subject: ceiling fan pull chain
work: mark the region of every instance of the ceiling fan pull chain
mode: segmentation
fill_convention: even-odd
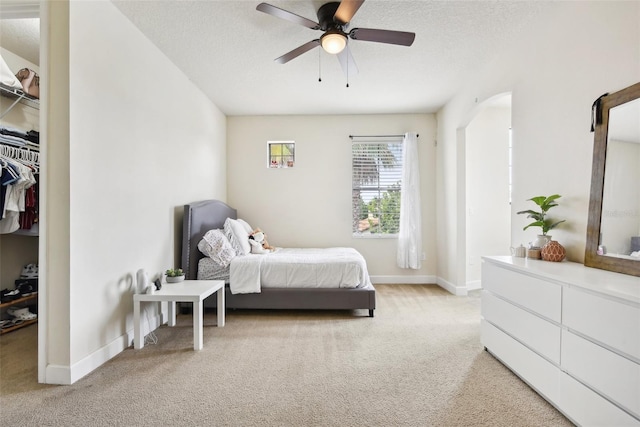
[[[346,87],[349,88],[349,67],[350,57],[350,53],[349,49],[350,49],[349,43],[347,38],[347,43],[346,47],[347,51],[346,60],[347,80]]]
[[[321,50],[318,50],[319,54],[319,76],[318,81],[320,82],[322,81],[321,76]]]

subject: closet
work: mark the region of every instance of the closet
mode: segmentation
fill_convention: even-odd
[[[19,194],[18,202],[19,208],[17,213],[14,208],[6,210],[8,197],[3,197],[4,218],[0,222],[0,290],[4,295],[19,288],[22,292],[6,295],[0,302],[1,335],[37,322],[38,274],[37,268],[39,247],[38,226],[40,152],[39,130],[40,115],[38,98],[25,96],[24,92],[3,84],[0,88],[0,163],[3,168],[3,182],[14,180],[6,186],[15,185],[10,191],[14,197]],[[32,44],[23,41],[31,39],[39,40],[39,19],[3,19],[0,23],[0,54],[8,69],[14,74],[25,67],[39,73],[39,52],[34,52]]]

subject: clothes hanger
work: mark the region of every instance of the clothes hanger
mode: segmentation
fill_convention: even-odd
[[[35,173],[39,173],[39,152],[32,151],[28,149],[23,149],[23,148],[1,145],[0,148],[0,155],[1,155],[9,160],[17,161],[27,167],[31,168]]]

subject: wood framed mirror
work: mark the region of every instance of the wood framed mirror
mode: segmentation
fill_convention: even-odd
[[[631,275],[640,276],[640,82],[617,92],[605,95],[598,99],[594,105],[594,145],[591,187],[584,266],[608,270]]]

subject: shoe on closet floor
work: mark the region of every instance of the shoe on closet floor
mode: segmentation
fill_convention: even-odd
[[[16,318],[12,318],[14,319],[2,320],[0,322],[0,328],[3,329],[9,328],[15,326],[22,324],[24,320]]]
[[[15,281],[15,288],[20,290],[23,296],[27,296],[29,286],[31,287],[31,294],[38,294],[38,279],[19,279]],[[23,289],[24,286],[24,291]]]
[[[31,313],[27,307],[20,308],[16,307],[9,307],[6,312],[11,316],[19,320],[33,320],[37,318],[37,314]]]
[[[21,279],[28,279],[37,278],[38,276],[38,265],[36,264],[28,264],[23,267],[22,272],[20,276]]]
[[[35,291],[33,286],[27,283],[20,283],[17,288],[23,297],[31,296],[32,295],[38,292],[37,291],[36,289]]]
[[[38,278],[27,279],[25,278],[19,278],[14,281],[14,282],[16,289],[20,284],[25,283],[27,283],[31,285],[37,290],[38,280]]]
[[[19,289],[15,289],[11,290],[6,289],[1,291],[0,292],[0,301],[3,303],[9,302],[22,297],[21,293],[20,293]]]

